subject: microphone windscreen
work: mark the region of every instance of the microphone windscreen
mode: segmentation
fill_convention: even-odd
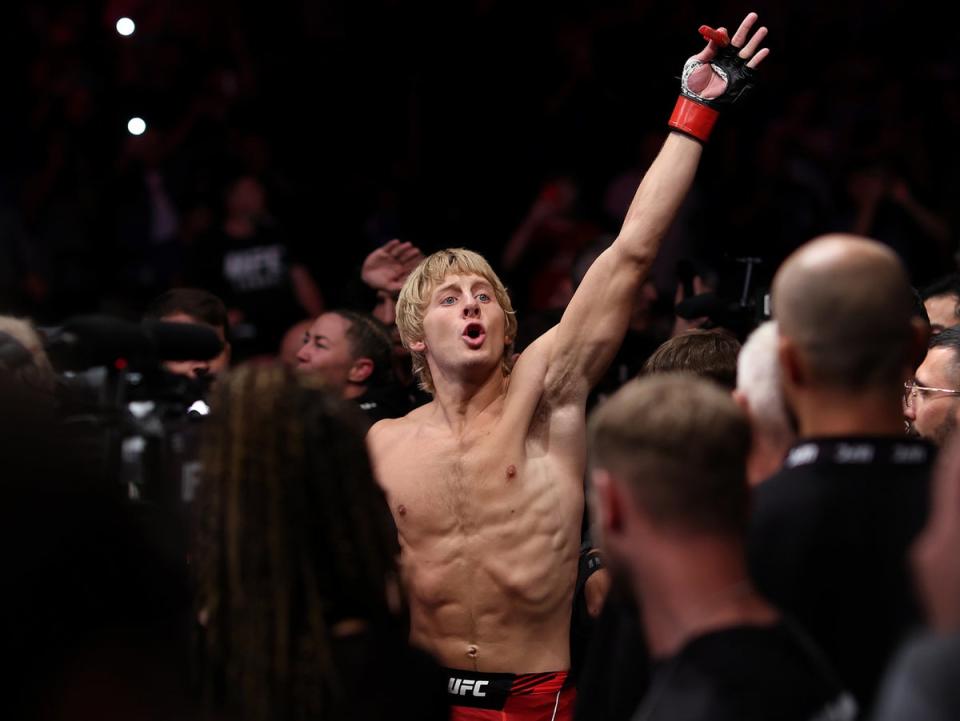
[[[205,360],[211,359],[220,354],[223,349],[223,344],[214,329],[202,324],[156,321],[147,321],[142,326],[152,342],[157,360],[164,361]]]
[[[66,369],[84,369],[97,366],[112,365],[120,358],[135,364],[152,356],[152,343],[138,324],[103,315],[88,315],[71,318],[66,321],[48,348],[51,356],[61,358]]]

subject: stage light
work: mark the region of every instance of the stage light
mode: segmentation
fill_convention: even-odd
[[[130,134],[137,136],[142,135],[146,129],[146,124],[144,120],[138,117],[133,117],[128,121],[127,128]]]
[[[134,21],[126,16],[118,20],[116,24],[116,29],[119,34],[123,36],[129,36],[133,34],[136,27]]]

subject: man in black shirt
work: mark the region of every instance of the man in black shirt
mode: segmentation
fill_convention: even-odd
[[[591,418],[589,435],[594,522],[609,560],[638,600],[640,622],[653,661],[649,688],[633,718],[648,720],[671,719],[719,721],[853,719],[857,708],[809,640],[756,591],[747,573],[744,542],[748,513],[746,462],[751,440],[750,425],[729,394],[716,385],[688,374],[661,374],[632,382],[607,401]]]
[[[748,544],[751,571],[760,591],[801,623],[823,649],[863,708],[871,703],[880,674],[901,636],[918,618],[907,567],[906,549],[925,521],[932,446],[903,436],[902,391],[925,347],[927,331],[913,315],[913,301],[906,273],[896,255],[879,243],[851,236],[829,236],[809,243],[789,258],[777,273],[773,287],[773,306],[779,329],[780,357],[785,398],[797,418],[800,441],[790,450],[783,469],[756,489]]]

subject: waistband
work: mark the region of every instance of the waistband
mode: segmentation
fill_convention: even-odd
[[[503,709],[508,699],[512,697],[547,694],[555,697],[568,683],[570,678],[568,671],[549,672],[525,674],[485,673],[446,668],[443,672],[447,679],[447,691],[449,702],[453,705],[496,710]]]

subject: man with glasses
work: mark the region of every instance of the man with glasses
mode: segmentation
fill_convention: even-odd
[[[942,447],[957,426],[957,412],[960,395],[960,328],[948,328],[931,338],[927,355],[917,370],[914,378],[905,384],[904,413],[910,433],[924,438]]]

